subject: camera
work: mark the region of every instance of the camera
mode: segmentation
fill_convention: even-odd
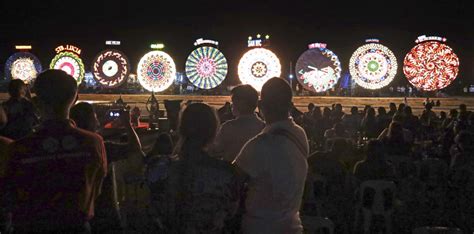
[[[124,109],[111,109],[107,111],[106,116],[107,119],[111,120],[119,118],[122,114],[126,112],[126,110]]]

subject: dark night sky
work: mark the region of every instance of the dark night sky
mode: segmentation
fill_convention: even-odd
[[[88,69],[95,55],[105,47],[104,40],[109,39],[122,40],[122,46],[118,47],[130,57],[134,71],[140,57],[149,50],[149,44],[153,42],[163,42],[166,46],[165,51],[174,58],[179,71],[184,69],[185,59],[193,48],[194,40],[201,37],[218,40],[221,49],[229,61],[230,72],[227,79],[231,83],[238,82],[236,69],[240,56],[246,51],[246,37],[259,33],[271,35],[272,49],[280,58],[286,75],[290,60],[294,63],[310,42],[325,42],[332,51],[339,55],[344,71],[348,70],[347,65],[352,52],[369,37],[379,38],[383,44],[392,49],[401,64],[405,55],[415,44],[416,37],[423,34],[444,36],[461,59],[461,72],[458,80],[465,84],[474,82],[474,47],[474,4],[467,0],[400,1],[372,0],[346,2],[337,0],[279,1],[223,1],[216,2],[194,1],[190,3],[182,1],[134,1],[105,0],[87,1],[35,1],[31,3],[12,0],[0,2],[0,63],[3,63],[13,51],[13,46],[18,43],[32,43],[33,51],[46,67],[54,54],[54,48],[61,44],[73,44],[82,48],[83,59]],[[404,81],[401,68],[397,80]]]

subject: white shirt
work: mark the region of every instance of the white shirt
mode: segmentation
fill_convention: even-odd
[[[241,150],[245,143],[255,136],[260,133],[265,126],[264,122],[257,117],[255,113],[250,115],[245,115],[237,117],[236,119],[225,122],[221,127],[216,137],[215,146],[211,149],[211,153],[218,157],[223,158],[225,161],[232,162]]]
[[[299,216],[299,210],[302,198],[308,167],[307,160],[309,149],[306,135],[303,129],[290,120],[280,121],[266,126],[261,133],[247,143],[239,154],[234,162],[236,165],[250,176],[246,205],[247,212],[244,216],[242,226],[244,233],[302,233],[302,225]],[[274,134],[279,128],[285,130],[293,136],[293,141],[288,136],[280,134]]]

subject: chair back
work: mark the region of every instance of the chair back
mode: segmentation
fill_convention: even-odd
[[[393,210],[395,195],[395,190],[396,188],[394,182],[390,181],[380,180],[371,180],[363,182],[360,186],[359,193],[359,200],[361,201],[363,209],[370,210],[374,214],[378,215],[382,215],[389,211]]]

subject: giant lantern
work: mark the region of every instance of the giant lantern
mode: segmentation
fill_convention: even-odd
[[[259,33],[256,40],[251,38],[253,37],[249,37],[248,43],[248,47],[252,48],[243,55],[240,60],[238,66],[238,72],[239,78],[243,84],[248,84],[254,87],[258,91],[260,91],[264,83],[271,78],[275,77],[279,77],[281,74],[281,65],[279,60],[277,56],[271,51],[269,49],[263,48],[266,44],[268,46],[269,38],[268,34],[264,40]]]
[[[19,79],[23,81],[28,84],[31,84],[37,76],[42,70],[42,66],[38,58],[33,54],[28,51],[32,49],[31,45],[18,45],[14,47],[19,51],[11,55],[7,60],[5,64],[5,75],[7,79]]]
[[[406,77],[411,84],[417,88],[426,91],[432,91],[442,89],[451,84],[457,77],[459,70],[459,59],[451,47],[445,44],[446,38],[434,36],[428,36],[422,35],[416,41],[417,45],[411,49],[409,53],[405,57],[403,71]]]
[[[138,64],[137,71],[137,78],[142,87],[149,91],[156,92],[161,92],[169,88],[173,83],[176,77],[176,66],[174,61],[170,55],[160,50],[164,48],[164,44],[152,44],[150,47],[155,50],[149,52],[144,55],[140,60]]]
[[[62,70],[73,77],[76,81],[78,85],[81,83],[84,78],[85,72],[84,64],[80,57],[81,49],[75,46],[71,45],[60,45],[55,50],[57,54],[52,60],[50,64],[50,69],[57,69]]]
[[[219,44],[217,41],[209,40],[205,40],[201,38],[195,41],[194,45],[199,47],[192,51],[186,61],[185,67],[186,75],[190,82],[194,84],[197,87],[203,89],[211,89],[216,87],[224,81],[228,71],[228,66],[226,58],[221,51],[217,48]]]
[[[313,43],[308,46],[310,48],[306,51],[298,58],[295,69],[298,82],[307,90],[315,92],[324,92],[334,87],[337,83],[341,75],[341,64],[338,57],[335,53],[328,49],[326,44],[322,43]]]
[[[349,67],[351,75],[358,85],[366,89],[371,89],[373,90],[383,88],[392,82],[397,72],[398,67],[396,58],[393,52],[385,46],[379,43],[379,39],[367,39],[365,44],[359,47],[352,55],[350,59]]]
[[[130,72],[130,63],[126,55],[122,51],[115,49],[109,48],[102,51],[95,57],[94,62],[92,66],[92,71],[94,78],[102,87],[107,88],[114,88],[119,86],[126,82],[127,79]],[[106,41],[106,45],[111,46],[120,46],[120,41]]]

